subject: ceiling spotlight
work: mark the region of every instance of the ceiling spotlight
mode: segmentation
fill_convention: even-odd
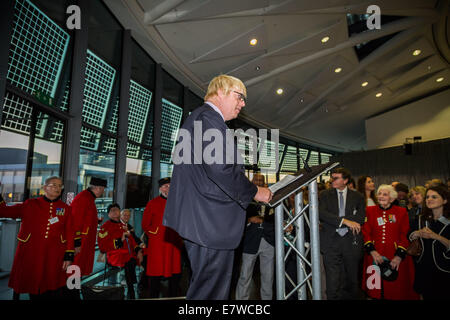
[[[322,44],[323,43],[327,43],[325,42],[329,41],[330,37],[327,36],[321,39]]]
[[[255,46],[257,44],[258,40],[255,38],[254,38],[250,40],[250,45]]]
[[[279,96],[280,95],[283,93],[283,89],[281,88],[280,88],[276,90],[276,92]]]
[[[382,93],[380,92],[376,94],[377,99],[378,98],[382,96]]]
[[[368,85],[368,82],[366,81],[362,83],[361,86],[364,87]]]
[[[304,97],[300,98],[300,102],[303,103],[304,102],[304,98],[302,98]]]
[[[257,71],[259,71],[261,69],[260,66],[256,66],[255,69]]]
[[[436,82],[442,82],[444,79],[444,77],[439,77],[441,78],[436,79]]]
[[[422,51],[418,49],[414,51],[413,54],[414,56],[418,56],[421,52]]]
[[[334,72],[337,73],[341,72],[342,70],[343,69],[339,67],[335,69]]]

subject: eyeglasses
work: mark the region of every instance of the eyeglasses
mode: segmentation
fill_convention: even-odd
[[[52,183],[47,184],[46,186],[54,188],[58,188],[63,189],[64,187],[64,185],[60,184]]]
[[[234,93],[238,94],[239,98],[239,100],[245,103],[246,105],[247,101],[247,98],[241,93],[233,90]]]

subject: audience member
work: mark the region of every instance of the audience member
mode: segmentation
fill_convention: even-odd
[[[422,186],[416,186],[412,188],[411,187],[409,194],[408,193],[408,198],[410,198],[411,208],[408,210],[409,222],[411,228],[416,224],[416,220],[422,211],[422,208],[425,197],[426,189]]]
[[[247,224],[244,231],[243,242],[243,250],[240,274],[236,289],[236,300],[248,300],[250,295],[250,286],[253,274],[255,262],[259,256],[261,280],[260,293],[262,300],[271,300],[273,295],[272,291],[274,275],[274,247],[275,243],[274,228],[274,210],[268,206],[260,203],[252,202],[247,208]],[[252,182],[259,187],[266,187],[264,179],[264,175],[258,173],[253,176]]]
[[[410,236],[410,240],[419,239],[423,248],[422,253],[418,258],[416,262],[416,270],[414,287],[417,292],[421,294],[424,300],[432,299],[441,300],[450,300],[450,295],[449,291],[450,285],[450,201],[449,192],[443,187],[437,186],[435,187],[430,187],[426,192],[425,206]]]
[[[123,209],[120,214],[120,220],[123,225],[126,226],[126,227],[135,241],[142,249],[146,247],[144,242],[136,235],[134,227],[130,224],[128,223],[131,217],[131,213],[129,209]]]
[[[120,221],[120,207],[117,203],[107,206],[109,220],[102,225],[98,233],[98,245],[101,252],[106,253],[106,260],[108,265],[118,268],[123,268],[125,271],[125,277],[128,289],[127,294],[127,299],[135,299],[135,295],[134,284],[137,283],[135,271],[136,263],[135,257],[138,257],[139,261],[142,262],[142,254],[141,249],[134,239],[127,227],[127,226]]]
[[[71,204],[74,232],[75,230],[75,254],[74,265],[78,265],[80,268],[82,277],[83,276],[91,274],[93,268],[98,224],[99,222],[97,209],[95,204],[95,200],[103,195],[104,191],[107,186],[107,181],[103,179],[92,177],[90,181],[88,189],[81,192],[76,196]]]
[[[355,180],[351,177],[349,180],[348,185],[347,183],[347,187],[351,190],[357,191],[356,186]]]
[[[161,280],[168,280],[169,288],[168,297],[174,297],[179,296],[179,283],[181,279],[181,251],[183,244],[181,237],[172,228],[162,226],[163,216],[169,192],[171,179],[169,177],[158,180],[160,195],[148,202],[143,214],[142,224],[142,228],[148,238],[146,273],[149,280],[150,298],[160,298],[161,286]]]
[[[407,208],[408,198],[408,193],[409,191],[408,186],[402,183],[399,183],[394,186],[395,190],[397,193],[397,199],[395,199],[394,205],[401,206],[399,207]]]
[[[392,204],[397,197],[395,189],[389,185],[382,185],[378,188],[377,195],[379,206],[371,206],[366,209],[366,221],[363,226],[364,246],[366,250],[363,271],[363,290],[367,293],[369,297],[377,299],[402,300],[419,299],[418,295],[413,291],[414,271],[414,266],[411,256],[406,255],[406,250],[409,245],[407,234],[409,230],[409,226],[408,215],[405,209]],[[396,280],[392,281],[386,281],[378,274],[369,285],[371,273],[369,267],[374,264],[380,265],[385,261],[389,261],[391,268],[398,271],[398,276]]]
[[[365,217],[365,208],[364,197],[360,193],[347,188],[347,184],[350,177],[350,172],[344,168],[332,169],[332,189],[324,191],[319,195],[319,216],[321,223],[320,242],[323,255],[326,274],[327,298],[330,300],[343,299],[347,298],[354,299],[358,298],[358,266],[363,253],[362,246],[361,224],[363,224]]]
[[[377,200],[375,194],[375,185],[371,177],[367,176],[361,176],[358,178],[357,185],[357,191],[364,195],[366,207],[370,206],[374,206],[377,204]]]
[[[21,226],[17,237],[18,243],[9,279],[8,286],[14,290],[14,298],[18,299],[20,293],[28,293],[31,300],[50,300],[62,298],[66,284],[66,270],[73,260],[74,254],[73,232],[71,226],[70,209],[60,198],[63,187],[61,178],[53,176],[45,180],[43,188],[44,196],[37,198],[29,199],[22,203],[7,207],[0,193],[0,217],[4,218],[21,219]]]

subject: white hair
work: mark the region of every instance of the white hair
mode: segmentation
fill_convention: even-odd
[[[381,190],[387,190],[389,193],[390,198],[395,200],[396,199],[397,199],[398,194],[394,187],[391,185],[383,184],[379,186],[377,190],[377,195],[380,191]]]

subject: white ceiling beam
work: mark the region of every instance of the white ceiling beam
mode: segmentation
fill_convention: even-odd
[[[302,42],[306,41],[315,37],[327,31],[332,30],[336,27],[343,22],[339,21],[338,22],[331,25],[311,35],[291,42],[274,50],[272,50],[255,58],[250,60],[227,72],[226,74],[230,74],[235,72],[251,64],[260,60],[282,52],[284,50],[288,49],[293,46],[297,45]]]
[[[343,76],[320,95],[313,101],[296,113],[287,124],[285,128],[294,128],[299,126],[306,121],[311,113],[323,104],[328,96],[347,82],[353,79],[355,75],[364,70],[369,65],[383,56],[390,51],[403,44],[412,37],[423,32],[423,26],[416,26],[415,28],[407,30],[397,35],[381,46],[360,62],[360,65],[347,74]]]
[[[144,16],[144,24],[148,25],[152,24],[157,20],[184,2],[184,0],[166,0],[162,1],[154,7],[149,11],[145,11]]]
[[[426,18],[420,17],[405,18],[397,21],[392,22],[383,26],[379,29],[369,30],[360,34],[354,35],[347,40],[339,44],[334,47],[322,50],[282,66],[264,74],[245,81],[245,85],[248,87],[259,83],[267,79],[275,76],[284,72],[289,71],[300,66],[318,59],[338,52],[348,48],[354,47],[358,44],[366,42],[392,34],[401,31],[419,26],[422,26],[433,23],[437,18],[435,15],[433,18],[427,17]]]
[[[264,26],[264,23],[261,23],[246,31],[241,32],[240,34],[221,44],[221,45],[214,48],[202,54],[195,58],[188,62],[191,64],[201,61],[204,58],[221,49],[242,38],[260,28]]]

